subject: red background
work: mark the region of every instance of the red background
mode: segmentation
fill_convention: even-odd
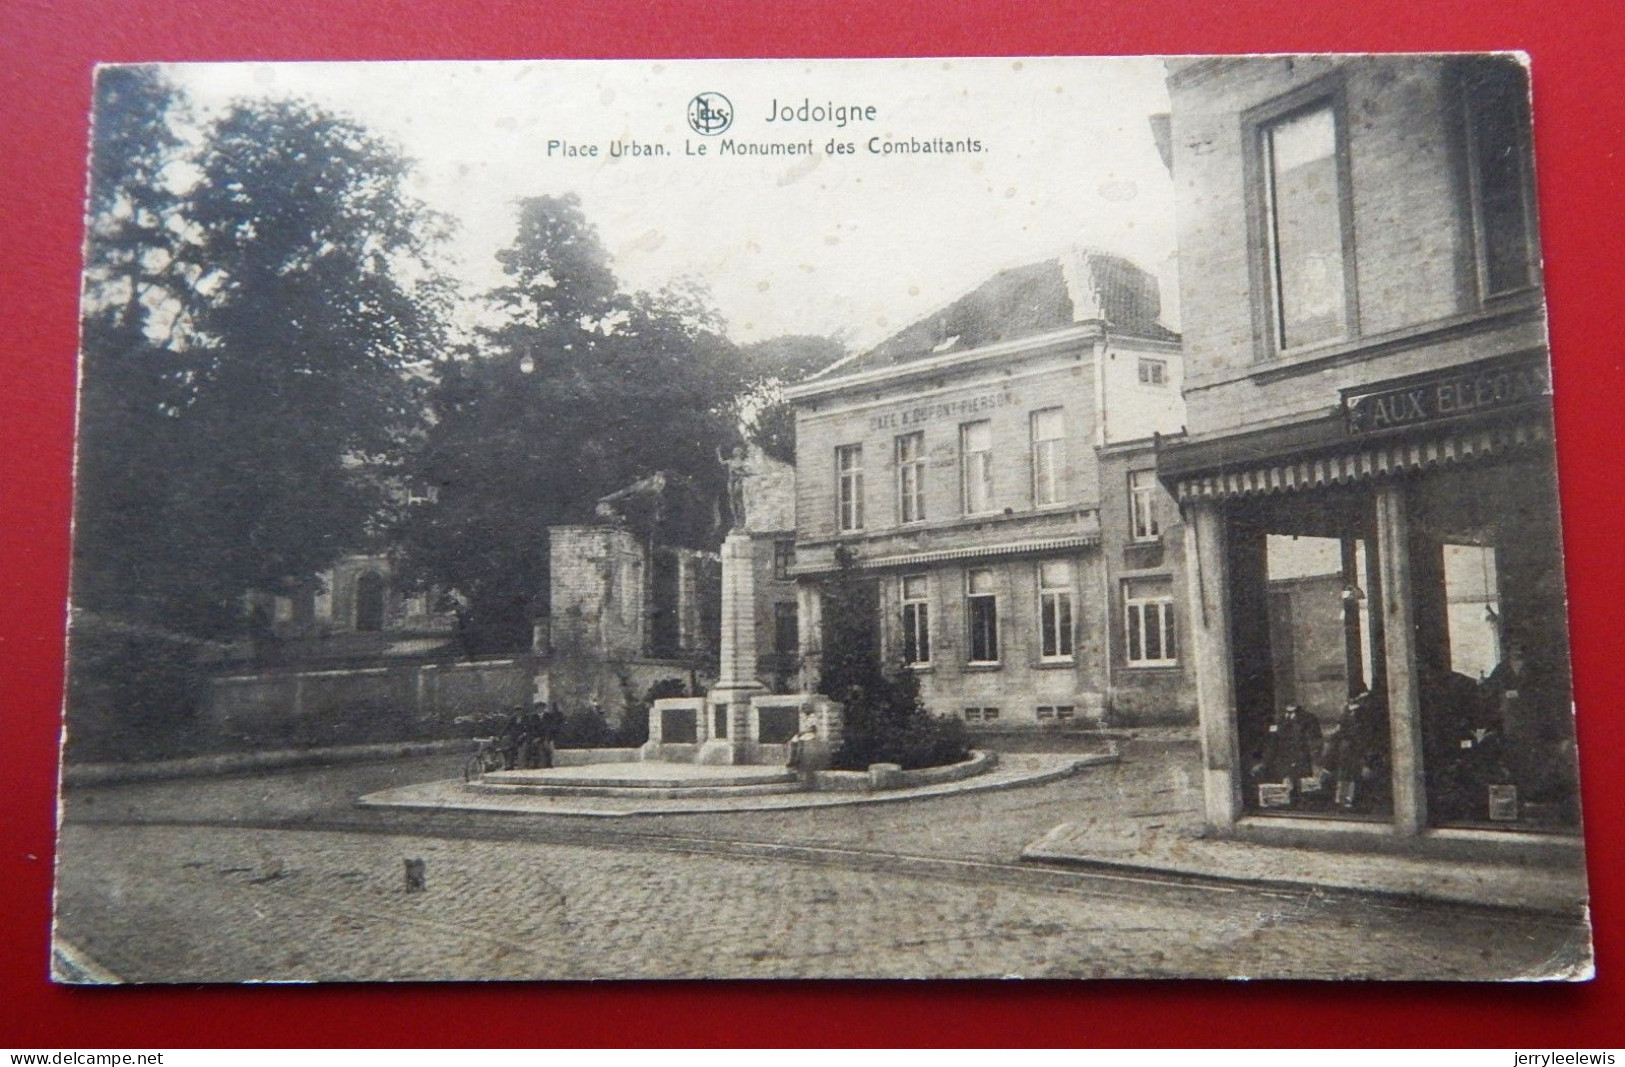
[[[0,343],[7,373],[0,412],[0,685],[0,1045],[98,1047],[659,1044],[1625,1045],[1621,904],[1625,882],[1618,761],[1625,725],[1612,698],[1622,685],[1619,436],[1625,301],[1620,152],[1625,99],[1625,22],[1614,0],[1446,2],[1422,0],[1108,0],[1021,5],[1011,0],[868,0],[864,3],[622,0],[524,2],[430,0],[0,0],[0,241]],[[76,310],[91,64],[95,61],[972,55],[1465,50],[1526,49],[1534,62],[1537,144],[1587,821],[1600,979],[1581,986],[1314,985],[1281,983],[729,983],[90,989],[52,987],[46,977],[75,378]]]

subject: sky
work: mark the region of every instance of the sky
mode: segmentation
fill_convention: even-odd
[[[494,253],[511,242],[517,202],[527,196],[576,192],[628,289],[656,289],[684,277],[702,281],[740,344],[786,334],[831,335],[860,350],[954,300],[999,270],[1039,260],[1075,244],[1123,254],[1160,276],[1166,325],[1178,329],[1172,188],[1150,132],[1149,115],[1168,110],[1161,61],[1153,59],[1031,58],[956,60],[591,61],[175,65],[166,69],[206,115],[240,98],[301,97],[360,120],[416,161],[413,192],[458,223],[445,266],[470,297],[502,281]],[[689,127],[688,104],[700,93],[723,93],[733,105],[731,127],[704,137]],[[724,156],[724,142],[814,142],[811,156]],[[980,141],[982,152],[876,154],[870,144]],[[875,111],[848,123],[801,122],[794,113],[804,103]],[[613,142],[663,146],[665,156],[609,156]],[[597,148],[597,156],[573,155],[549,142]],[[775,103],[792,108],[791,121],[767,121]],[[851,153],[826,153],[830,140],[852,145]]]

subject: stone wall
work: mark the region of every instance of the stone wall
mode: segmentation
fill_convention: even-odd
[[[421,663],[338,670],[290,670],[218,676],[205,685],[202,727],[224,739],[249,743],[338,744],[438,736],[459,736],[473,732],[468,719],[501,715],[512,705],[530,703],[532,670],[528,660],[508,658],[448,663]]]

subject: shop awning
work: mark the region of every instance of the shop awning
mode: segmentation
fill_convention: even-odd
[[[1173,445],[1159,455],[1159,473],[1178,501],[1243,497],[1357,484],[1445,466],[1474,462],[1551,441],[1550,416],[1532,415],[1517,420],[1438,431],[1426,437],[1345,440],[1340,448],[1269,458],[1262,439],[1228,440],[1221,459],[1214,442],[1198,446]],[[1327,424],[1321,423],[1309,432],[1299,428],[1291,435],[1299,444],[1313,441],[1324,449]],[[1203,470],[1203,460],[1220,462]]]
[[[1098,531],[1079,535],[1005,543],[999,543],[898,554],[868,558],[860,558],[856,561],[859,569],[868,570],[911,568],[951,561],[1046,554],[1096,546],[1101,541]],[[836,565],[814,565],[796,567],[792,573],[799,576],[834,572]]]

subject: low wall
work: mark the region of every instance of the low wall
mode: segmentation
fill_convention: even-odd
[[[523,658],[496,658],[454,662],[414,662],[329,670],[282,670],[214,677],[206,684],[201,718],[204,728],[224,738],[239,738],[257,743],[336,744],[449,735],[468,732],[465,723],[470,719],[503,714],[511,706],[531,704],[532,666]]]

